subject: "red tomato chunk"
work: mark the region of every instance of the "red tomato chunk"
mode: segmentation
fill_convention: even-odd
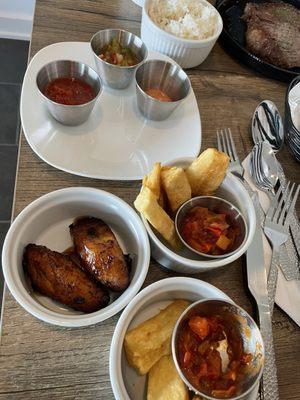
[[[186,243],[198,251],[206,254],[217,255],[225,254],[231,251],[240,232],[238,227],[234,226],[230,223],[229,216],[225,214],[217,214],[204,207],[196,206],[189,211],[185,217],[182,224],[181,233]]]

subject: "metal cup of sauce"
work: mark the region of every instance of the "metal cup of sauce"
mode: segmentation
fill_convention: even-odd
[[[132,33],[119,29],[106,29],[98,32],[92,37],[90,43],[92,51],[94,55],[95,62],[97,69],[105,84],[106,85],[114,89],[124,89],[129,86],[133,80],[136,69],[147,58],[148,52],[146,46],[140,38]],[[137,60],[136,64],[129,66],[123,66],[111,63],[105,60],[100,57],[101,53],[105,47],[114,40],[116,40],[121,46],[129,50],[134,54]]]
[[[53,117],[62,124],[73,126],[82,124],[87,120],[94,107],[96,102],[102,91],[102,83],[98,74],[90,67],[84,63],[67,60],[59,60],[48,63],[40,69],[37,75],[36,82],[38,90],[45,102],[48,110]],[[77,82],[84,90],[91,91],[87,101],[84,101],[84,97],[82,97],[83,101],[81,104],[75,104],[69,91],[67,86]],[[53,100],[54,96],[51,99],[47,90],[52,83],[60,86],[57,93],[61,98],[61,102],[57,100]],[[62,86],[63,84],[65,88],[65,94]]]
[[[137,69],[135,77],[136,81],[137,104],[140,111],[146,118],[159,121],[167,119],[176,108],[186,99],[189,94],[191,86],[189,78],[183,70],[177,65],[166,61],[158,60],[148,60]]]
[[[248,229],[245,219],[240,210],[227,200],[214,196],[198,196],[186,201],[178,210],[175,217],[175,227],[178,237],[185,246],[193,252],[203,257],[215,259],[227,257],[238,251],[246,241]],[[225,214],[229,220],[232,227],[238,231],[238,233],[233,243],[228,250],[218,255],[216,254],[205,253],[198,250],[188,243],[183,236],[182,232],[184,223],[186,218],[191,211],[198,207],[203,207],[217,214]]]
[[[173,331],[171,347],[173,358],[176,368],[181,378],[190,390],[201,396],[201,398],[209,400],[219,399],[244,400],[249,399],[249,396],[257,387],[263,371],[265,353],[263,340],[259,329],[254,321],[248,313],[240,307],[231,302],[217,299],[203,299],[192,304],[182,313],[177,322]],[[210,331],[199,345],[198,349],[203,346],[205,339],[208,343],[207,348],[213,349],[218,352],[221,360],[221,367],[223,383],[226,385],[226,379],[228,379],[228,386],[234,388],[220,390],[214,388],[217,384],[205,372],[196,385],[197,379],[191,382],[194,378],[191,374],[193,369],[188,366],[184,366],[185,355],[182,351],[189,351],[189,347],[182,346],[183,341],[192,336],[184,336],[184,331],[190,330],[190,323],[191,319],[196,317],[209,318],[216,318],[221,327],[223,327],[223,336],[221,341],[215,341]],[[192,357],[201,357],[207,363],[207,353],[203,352],[203,355],[197,353],[192,353]],[[195,325],[195,318],[193,322]]]

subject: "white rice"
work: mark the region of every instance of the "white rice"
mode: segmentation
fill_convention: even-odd
[[[204,4],[196,0],[152,0],[148,11],[151,19],[161,28],[167,32],[181,38],[187,39],[198,40],[209,38],[215,34],[217,25],[217,13],[212,7],[204,5]]]

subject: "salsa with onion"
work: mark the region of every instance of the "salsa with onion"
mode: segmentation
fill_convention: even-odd
[[[120,42],[115,38],[113,38],[110,43],[104,46],[100,51],[99,57],[104,61],[108,62],[108,63],[120,66],[132,66],[138,64],[139,60],[130,48],[121,46]]]
[[[187,244],[196,250],[205,254],[218,255],[226,254],[232,250],[237,238],[240,234],[240,229],[231,222],[228,215],[224,213],[216,213],[204,207],[196,206],[191,209],[185,216],[183,220],[180,233]]]
[[[252,360],[252,355],[243,352],[242,338],[238,336],[233,327],[223,321],[221,317],[204,316],[194,315],[187,319],[179,330],[178,337],[178,359],[180,367],[182,371],[190,383],[198,390],[208,395],[218,398],[229,398],[238,394],[240,388],[240,384],[246,373],[245,368]],[[226,362],[224,362],[220,349],[221,345],[225,350],[226,356]]]
[[[80,79],[72,77],[62,77],[53,80],[46,85],[43,91],[44,95],[54,102],[66,105],[79,105],[84,104],[92,100],[95,96],[95,92],[92,86]]]

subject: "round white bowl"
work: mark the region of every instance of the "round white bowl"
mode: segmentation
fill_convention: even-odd
[[[66,327],[75,327],[91,325],[104,320],[116,314],[130,302],[140,289],[145,279],[148,270],[150,257],[150,248],[146,231],[140,219],[134,210],[125,202],[113,194],[98,189],[79,187],[73,187],[55,191],[41,197],[30,204],[18,215],[11,226],[5,239],[2,255],[3,272],[7,286],[18,303],[34,316],[48,323]],[[130,253],[135,255],[132,263],[131,280],[129,287],[121,294],[111,294],[111,303],[106,307],[93,313],[85,314],[67,307],[45,296],[30,290],[22,265],[22,259],[25,246],[29,243],[45,245],[52,250],[62,252],[71,246],[72,242],[68,226],[79,216],[94,216],[102,219],[108,224],[115,234],[124,253]]]
[[[207,6],[214,9],[218,17],[217,20],[217,26],[214,35],[206,39],[197,40],[185,39],[180,38],[165,31],[153,22],[148,13],[149,7],[152,0],[146,0],[142,11],[141,34],[141,38],[149,50],[154,50],[167,55],[173,59],[183,68],[192,68],[202,63],[207,57],[222,31],[223,27],[223,22],[221,16],[212,4],[205,0],[196,0]]]
[[[256,215],[252,201],[247,191],[239,179],[230,173],[227,174],[219,189],[215,193],[216,196],[227,200],[237,207],[241,212],[247,224],[247,234],[246,239],[241,247],[233,255],[219,259],[208,259],[196,254],[187,248],[183,247],[178,251],[175,252],[171,247],[143,216],[141,217],[150,238],[151,252],[152,257],[159,263],[165,267],[180,273],[190,274],[209,271],[226,265],[234,261],[246,252],[253,238],[256,222]],[[167,163],[170,166],[187,167],[193,160],[193,158],[180,158]]]
[[[203,281],[197,279],[184,277],[175,277],[163,279],[150,285],[141,291],[130,303],[123,312],[116,326],[110,347],[109,366],[110,379],[114,395],[116,400],[140,400],[145,392],[146,388],[147,377],[138,375],[135,370],[128,365],[123,348],[124,338],[127,330],[131,329],[157,314],[164,308],[173,301],[177,299],[182,299],[190,301],[192,303],[201,299],[218,299],[232,301],[227,295],[215,287]]]

